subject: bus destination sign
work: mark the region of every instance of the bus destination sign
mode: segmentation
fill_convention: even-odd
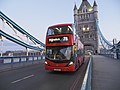
[[[60,42],[67,42],[68,41],[68,37],[66,36],[62,37],[49,38],[48,41],[49,43]]]

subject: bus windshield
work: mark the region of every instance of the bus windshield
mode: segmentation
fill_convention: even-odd
[[[46,58],[50,59],[51,60],[70,60],[72,55],[72,46],[67,46],[65,47],[47,47],[46,50]]]
[[[57,26],[52,28],[48,28],[47,35],[47,36],[61,34],[73,34],[72,26],[71,26],[67,25],[69,26]]]

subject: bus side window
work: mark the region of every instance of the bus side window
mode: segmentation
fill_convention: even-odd
[[[54,31],[52,29],[48,29],[47,35],[54,35]]]

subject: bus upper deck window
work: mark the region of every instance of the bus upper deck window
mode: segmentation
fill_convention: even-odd
[[[54,35],[54,33],[53,29],[48,29],[48,34],[46,35]]]

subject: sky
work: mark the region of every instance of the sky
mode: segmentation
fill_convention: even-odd
[[[52,25],[62,23],[72,23],[74,22],[73,15],[73,9],[76,2],[77,8],[79,8],[82,1],[83,0],[0,0],[0,10],[11,19],[28,32],[44,43],[45,43],[45,39],[47,28]],[[114,37],[115,38],[118,40],[120,40],[120,5],[119,7],[120,1],[118,0],[96,0],[98,7],[98,11],[99,25],[100,29],[104,36],[108,41],[112,41]],[[92,6],[94,1],[94,0],[87,0],[89,1]]]

